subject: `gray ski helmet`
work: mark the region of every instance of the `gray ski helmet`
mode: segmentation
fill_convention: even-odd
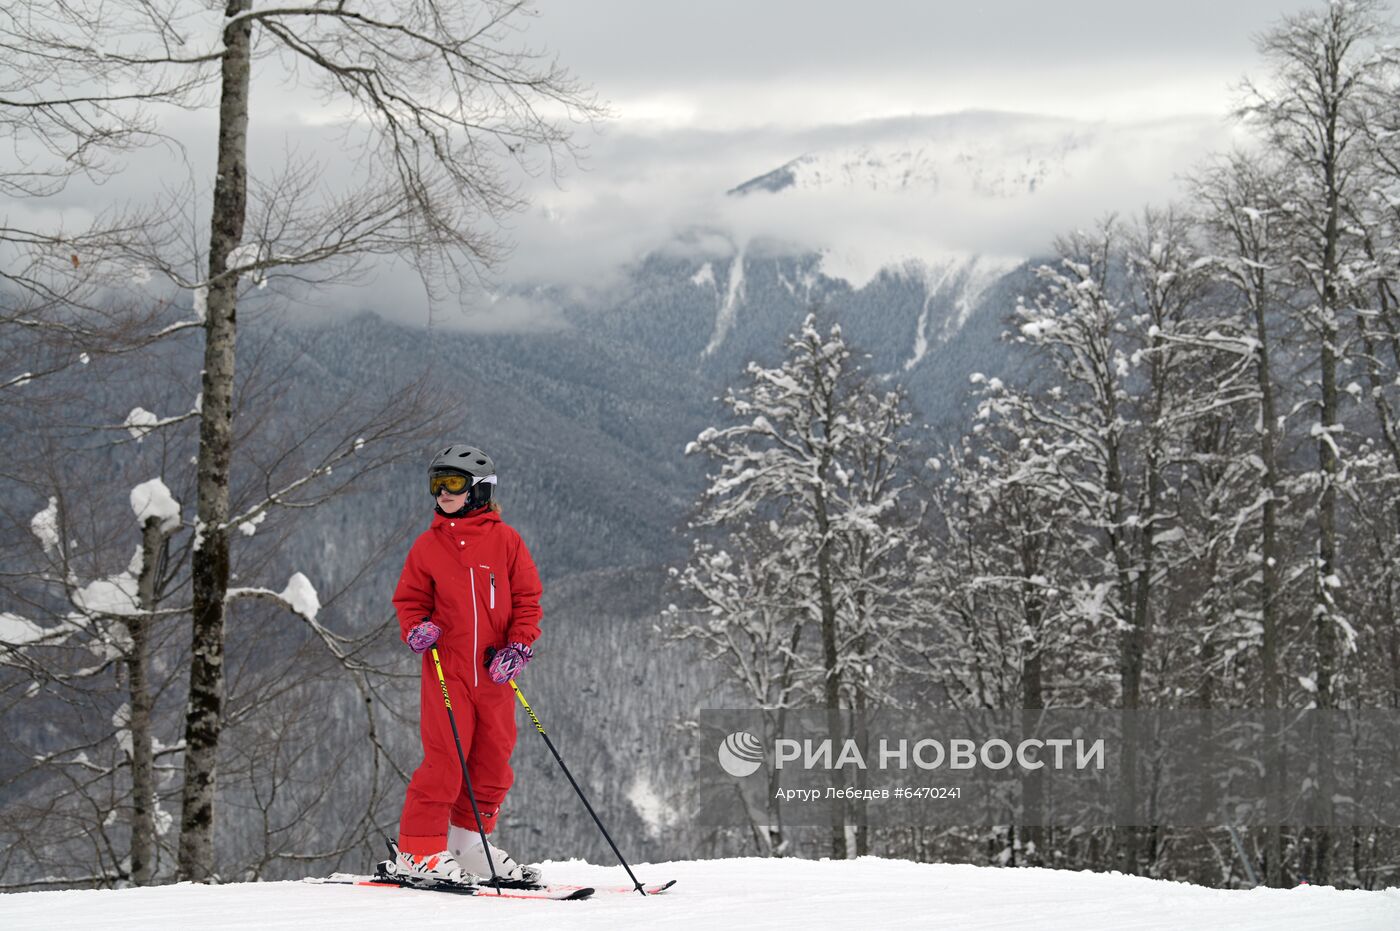
[[[495,466],[489,455],[479,448],[463,444],[453,444],[436,454],[429,466],[429,478],[444,472],[457,472],[474,479],[495,475]],[[483,481],[472,484],[468,491],[468,499],[465,506],[467,510],[474,510],[488,503],[492,495],[493,483]]]

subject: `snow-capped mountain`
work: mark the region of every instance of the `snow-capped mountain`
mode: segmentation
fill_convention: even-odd
[[[534,256],[515,303],[540,308],[519,316],[522,333],[542,318],[606,333],[644,356],[723,380],[740,371],[747,360],[770,357],[805,313],[816,308],[838,317],[881,375],[907,377],[916,395],[930,373],[943,372],[929,388],[931,407],[948,403],[946,350],[969,325],[984,326],[985,349],[1021,293],[1002,284],[1052,252],[1054,237],[1145,202],[1166,202],[1175,190],[1176,177],[1229,134],[1222,121],[1209,116],[1129,124],[1002,112],[970,111],[879,120],[746,138],[754,158],[722,156],[744,172],[770,165],[747,180],[697,164],[705,155],[722,151],[713,140],[687,140],[696,152],[659,146],[645,156],[646,172],[638,171],[634,153],[619,144],[617,177],[609,179],[603,158],[590,192],[545,192],[547,211],[540,216],[562,261]],[[667,196],[683,189],[685,210],[666,216]],[[703,175],[704,186],[693,186],[686,173]]]
[[[1009,131],[990,133],[958,131],[946,125],[918,136],[845,145],[801,155],[769,172],[734,187],[728,193],[737,196],[788,191],[841,190],[905,193],[929,199],[958,192],[993,198],[1013,198],[1033,195],[1044,187],[1070,178],[1077,168],[1092,160],[1101,134],[1089,125],[1052,121],[1021,124]]]
[[[927,357],[931,349],[947,342],[967,321],[993,283],[1023,264],[1021,259],[954,253],[928,259],[914,258],[872,270],[858,268],[850,255],[829,250],[799,259],[758,259],[775,263],[771,273],[795,306],[806,307],[870,302],[876,304],[861,319],[848,322],[857,332],[885,330],[867,349],[882,359],[890,374],[911,371]],[[756,261],[742,245],[726,265],[706,260],[687,280],[714,304],[713,328],[701,354],[703,360],[714,356],[722,349],[731,332],[739,326],[744,305],[750,302],[745,270]],[[763,275],[768,269],[754,268],[754,274]],[[887,327],[875,327],[882,319]],[[877,287],[875,278],[884,277]]]
[[[818,308],[838,318],[880,376],[900,377],[931,413],[943,412],[973,355],[995,353],[1000,324],[1031,284],[1027,267],[1051,252],[1054,237],[1123,206],[1122,191],[1170,195],[1178,173],[1219,140],[1221,121],[1207,117],[1150,123],[1109,124],[1023,114],[973,111],[824,128],[792,141],[806,151],[715,196],[706,220],[674,228],[606,288],[586,295],[558,290],[563,317],[575,325],[596,328],[654,358],[724,381],[753,359],[770,359],[804,314]],[[976,326],[981,342],[952,348],[967,327]]]
[[[711,396],[738,377],[750,360],[772,364],[784,351],[785,340],[809,312],[816,311],[840,322],[851,343],[870,356],[867,368],[872,374],[905,382],[921,409],[938,420],[953,413],[966,389],[968,371],[998,368],[987,353],[1000,355],[999,322],[1028,283],[1026,263],[1019,258],[948,252],[926,257],[908,257],[885,265],[838,251],[793,251],[780,243],[760,238],[728,242],[729,254],[657,251],[628,269],[624,282],[582,300],[566,301],[564,315],[572,327],[600,336],[682,379],[691,379],[703,396]],[[969,327],[977,336],[972,344],[964,345]]]

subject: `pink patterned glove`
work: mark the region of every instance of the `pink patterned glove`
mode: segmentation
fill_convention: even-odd
[[[531,647],[520,642],[511,642],[503,649],[495,652],[488,669],[491,680],[498,684],[503,684],[514,678],[522,671],[533,655]]]
[[[438,639],[441,633],[440,627],[426,619],[409,630],[407,638],[407,644],[416,654],[422,654],[432,647]]]

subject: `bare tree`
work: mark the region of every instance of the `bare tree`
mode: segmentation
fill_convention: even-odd
[[[695,528],[725,528],[729,535],[719,553],[700,545],[679,580],[721,619],[712,627],[696,624],[689,634],[709,644],[736,671],[752,699],[789,702],[799,680],[814,686],[808,698],[827,710],[833,741],[842,733],[841,712],[890,702],[889,682],[898,669],[887,648],[913,625],[907,600],[912,519],[898,507],[908,482],[896,467],[906,442],[902,434],[910,419],[901,391],[879,392],[861,371],[838,325],[820,333],[814,313],[787,340],[788,356],[777,369],[749,364],[747,385],[727,391],[724,400],[736,423],[704,430],[686,450],[715,458],[720,465],[703,497]],[[798,649],[802,627],[814,627],[813,656],[790,668],[784,653]],[[845,858],[848,846],[840,805],[833,806],[832,856]],[[742,663],[754,646],[780,649],[761,670],[747,670]],[[772,599],[787,600],[787,610],[748,610],[745,598]],[[786,573],[790,582],[773,589],[774,581]]]
[[[192,492],[193,417],[177,416],[111,430],[72,422],[50,410],[44,448],[36,463],[14,463],[3,485],[8,500],[23,501],[32,492],[50,497],[38,514],[6,514],[7,570],[0,579],[7,610],[0,625],[0,695],[19,708],[15,721],[43,712],[18,703],[33,699],[71,710],[37,731],[23,725],[6,731],[6,759],[20,764],[0,771],[7,797],[0,828],[11,849],[0,869],[23,885],[169,881],[175,860],[173,803],[180,793],[178,769],[187,649],[176,636],[189,612],[190,522],[176,500]],[[267,633],[228,658],[236,683],[226,722],[240,733],[232,757],[252,765],[235,771],[227,796],[240,807],[250,795],[276,801],[267,810],[297,828],[254,839],[262,851],[250,865],[252,843],[231,843],[224,857],[244,873],[260,875],[279,863],[330,859],[367,846],[400,773],[378,732],[386,704],[382,691],[394,674],[370,648],[384,626],[326,621],[321,602],[334,613],[338,592],[317,591],[301,572],[286,578],[286,530],[296,527],[306,509],[345,494],[442,427],[422,380],[371,405],[347,393],[334,394],[332,411],[294,410],[284,401],[286,370],[264,375],[254,367],[243,388],[238,472],[231,499],[241,542],[237,569],[246,582],[226,593],[230,606]],[[295,717],[304,737],[334,721],[338,728],[312,741],[317,758],[289,768],[275,729]],[[99,365],[85,415],[104,397],[119,412],[126,370],[111,379]],[[111,519],[125,480],[141,544],[131,560],[132,526]],[[335,796],[324,790],[338,770],[366,776]],[[309,776],[323,789],[315,794],[298,790]],[[377,561],[399,534],[365,557]],[[187,391],[181,371],[172,391]],[[362,574],[349,563],[349,586]],[[292,696],[277,677],[303,691]],[[354,760],[321,758],[331,751]],[[358,714],[364,726],[346,730]],[[150,396],[140,377],[135,390]]]
[[[1207,244],[1212,251],[1212,275],[1227,286],[1241,313],[1233,330],[1243,345],[1251,348],[1256,401],[1254,422],[1259,468],[1252,470],[1257,491],[1243,502],[1246,509],[1234,523],[1238,528],[1250,512],[1258,511],[1257,536],[1260,558],[1257,583],[1250,572],[1247,583],[1260,623],[1258,705],[1269,712],[1283,707],[1282,650],[1285,566],[1291,561],[1283,534],[1281,511],[1286,502],[1282,433],[1285,419],[1279,417],[1280,379],[1277,358],[1280,340],[1275,332],[1282,303],[1289,290],[1282,276],[1286,259],[1279,234],[1280,216],[1268,165],[1236,152],[1204,170],[1193,183],[1194,194],[1202,209]],[[1264,845],[1265,882],[1274,888],[1283,885],[1283,831],[1271,817]],[[1282,794],[1282,773],[1272,767],[1268,774],[1270,798],[1276,801]]]
[[[180,876],[201,881],[213,876],[217,757],[224,715],[224,618],[229,579],[229,532],[239,522],[229,503],[239,282],[347,273],[369,256],[403,254],[420,270],[432,294],[461,287],[500,256],[503,247],[483,221],[492,221],[523,203],[501,163],[531,168],[538,152],[552,169],[558,153],[570,151],[566,120],[598,116],[601,108],[555,64],[519,44],[516,24],[528,11],[524,3],[488,0],[467,6],[456,3],[322,0],[255,9],[250,0],[228,0],[221,13],[172,0],[128,0],[118,4],[72,3],[41,17],[11,20],[16,42],[81,63],[87,82],[114,69],[135,85],[159,89],[141,98],[184,107],[203,106],[205,87],[218,85],[218,146],[203,274],[184,274],[185,257],[168,254],[171,239],[159,223],[139,223],[143,237],[91,235],[65,245],[106,262],[141,262],[191,294],[205,337],[194,543],[191,554],[193,635],[180,840]],[[355,114],[350,133],[360,141],[360,174],[346,194],[323,196],[304,166],[259,187],[250,179],[248,145],[251,76],[272,61],[283,62],[303,81]],[[269,195],[263,204],[249,204],[259,190]],[[273,494],[267,507],[285,503]]]
[[[1370,176],[1363,133],[1367,106],[1380,91],[1388,59],[1375,51],[1386,35],[1381,4],[1369,0],[1347,0],[1330,4],[1325,10],[1290,16],[1260,39],[1259,48],[1279,83],[1267,89],[1248,83],[1241,115],[1258,128],[1281,162],[1278,211],[1286,226],[1294,283],[1310,298],[1297,317],[1311,335],[1317,353],[1318,393],[1308,404],[1318,412],[1312,434],[1316,439],[1316,546],[1313,612],[1315,667],[1312,677],[1318,708],[1336,708],[1339,655],[1350,639],[1343,605],[1345,572],[1338,557],[1338,496],[1346,485],[1347,432],[1342,420],[1338,371],[1348,363],[1342,328],[1348,280],[1356,276],[1353,265],[1364,256],[1364,245],[1347,218],[1364,198]],[[1308,876],[1315,881],[1326,881],[1330,871],[1328,830],[1320,828],[1313,839]],[[1329,761],[1320,759],[1318,780],[1323,798],[1330,793]]]

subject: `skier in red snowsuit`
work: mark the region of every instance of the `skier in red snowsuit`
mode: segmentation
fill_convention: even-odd
[[[436,455],[429,468],[429,483],[436,502],[432,525],[412,544],[393,598],[405,643],[423,656],[420,693],[423,760],[409,783],[400,822],[395,870],[411,877],[460,881],[491,875],[480,833],[490,834],[514,777],[509,762],[516,740],[515,699],[508,682],[526,666],[539,633],[541,586],[537,570],[521,536],[501,519],[499,505],[491,499],[496,478],[494,464],[482,450],[457,443]],[[481,816],[479,826],[471,805],[431,653],[437,646],[472,787]],[[538,871],[522,866],[492,843],[488,848],[497,876],[538,880]]]

